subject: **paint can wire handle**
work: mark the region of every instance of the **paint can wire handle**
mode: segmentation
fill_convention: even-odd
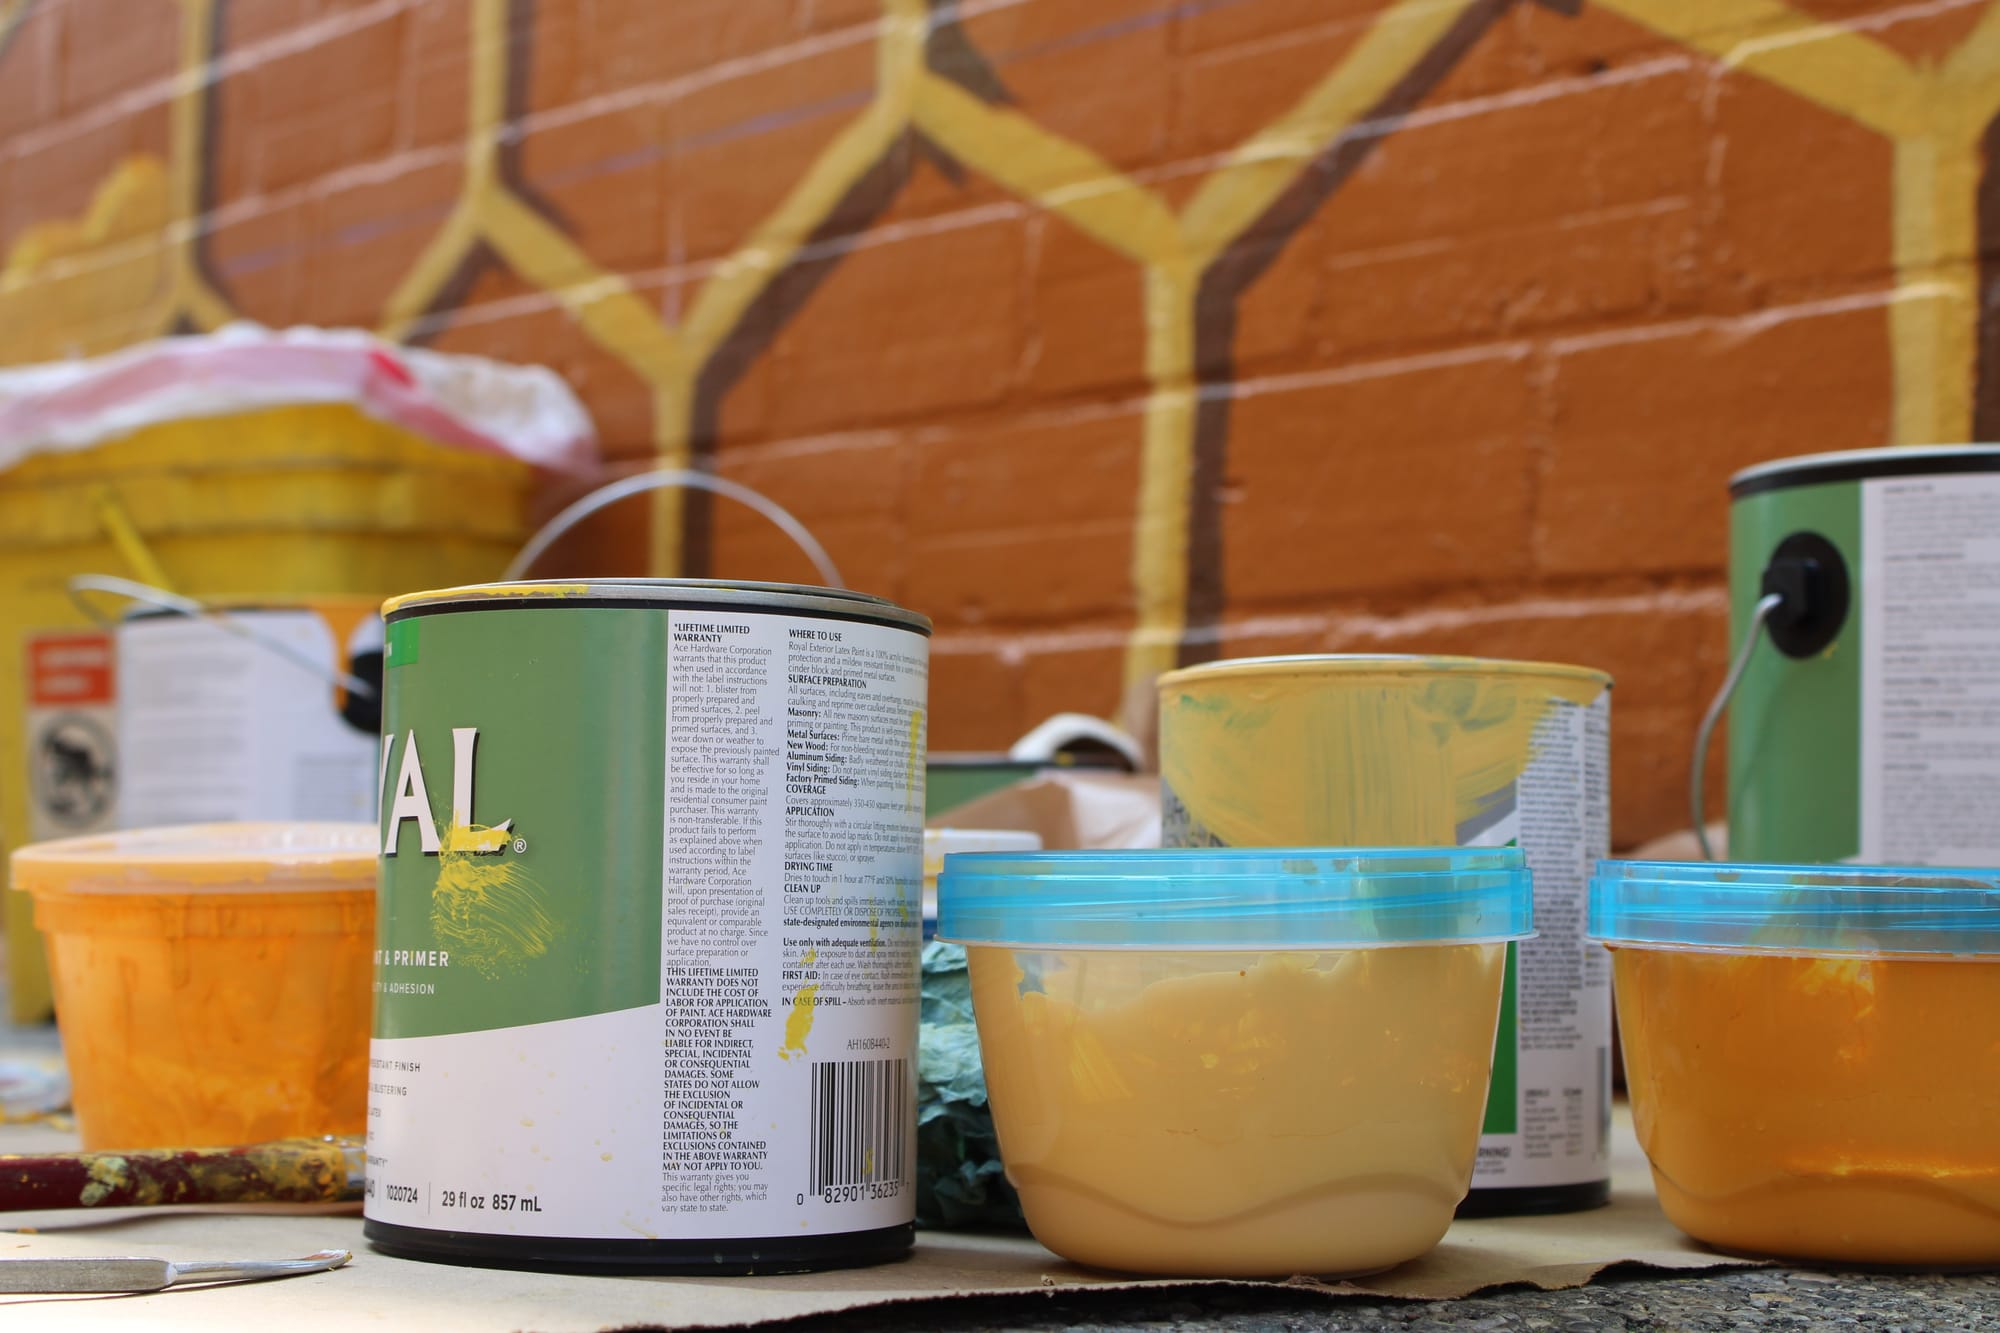
[[[1752,609],[1746,636],[1717,694],[1710,704],[1697,730],[1690,774],[1689,807],[1695,834],[1704,858],[1710,861],[1716,860],[1706,829],[1704,779],[1712,733],[1740,683],[1763,636],[1766,623],[1785,603],[1785,597],[1776,591],[1764,593]]]
[[[110,595],[204,621],[223,631],[250,642],[290,662],[328,684],[371,701],[379,697],[379,687],[358,675],[331,667],[291,644],[264,634],[227,611],[153,585],[114,576],[89,574],[73,576],[67,583],[71,601],[100,628],[115,629],[116,621],[85,596],[86,592]]]
[[[590,492],[563,509],[540,528],[518,552],[501,576],[502,582],[522,579],[529,568],[559,539],[579,523],[608,506],[638,494],[674,487],[702,490],[742,503],[770,521],[788,536],[811,561],[825,586],[845,589],[840,573],[823,546],[797,517],[752,487],[694,469],[659,469],[623,478]]]

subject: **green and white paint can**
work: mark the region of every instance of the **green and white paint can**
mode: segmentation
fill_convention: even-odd
[[[879,599],[819,588],[664,580],[494,585],[404,596],[388,604],[380,798],[383,844],[369,1110],[366,1236],[390,1254],[463,1263],[605,1271],[770,1272],[888,1261],[911,1245],[928,620]]]
[[[1793,458],[1751,468],[1732,478],[1731,572],[1732,640],[1743,666],[1729,708],[1729,857],[1738,861],[2000,866],[2000,446],[1879,449]]]

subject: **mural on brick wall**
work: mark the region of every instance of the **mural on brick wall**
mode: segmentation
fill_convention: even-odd
[[[234,318],[369,326],[395,338],[554,364],[579,385],[621,465],[706,466],[771,489],[821,531],[859,583],[938,614],[940,739],[994,746],[1054,706],[1097,707],[1145,730],[1153,676],[1176,663],[1242,651],[1415,646],[1584,660],[1620,671],[1620,841],[1672,827],[1685,735],[1719,664],[1722,477],[1759,456],[2000,434],[1999,188],[1986,169],[2000,105],[2000,3],[1891,5],[1850,0],[1131,0],[1082,7],[1049,0],[781,0],[664,6],[593,0],[0,0],[0,362],[83,354]],[[631,569],[739,573],[772,555],[774,538],[700,497],[665,496],[625,538]]]

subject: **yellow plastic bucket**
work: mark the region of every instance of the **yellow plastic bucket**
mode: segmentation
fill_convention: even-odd
[[[447,447],[339,404],[313,404],[157,424],[82,451],[34,456],[0,474],[0,838],[9,849],[34,839],[23,716],[25,639],[42,631],[84,629],[90,623],[68,594],[67,579],[85,572],[125,574],[207,600],[297,599],[348,596],[383,598],[407,588],[453,586],[492,579],[525,537],[531,470],[516,460]],[[40,1021],[53,1011],[46,966],[24,895],[4,894],[10,1009],[15,1022]]]

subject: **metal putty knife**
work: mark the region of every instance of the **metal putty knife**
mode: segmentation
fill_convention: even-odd
[[[332,1270],[350,1261],[349,1250],[324,1250],[297,1260],[267,1261],[212,1261],[174,1262],[161,1259],[118,1257],[0,1258],[0,1294],[145,1293],[182,1285],[262,1280]]]

